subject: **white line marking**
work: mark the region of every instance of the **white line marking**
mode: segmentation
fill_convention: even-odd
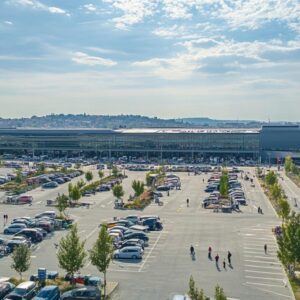
[[[148,258],[151,254],[154,248],[158,242],[162,233],[162,231],[161,231],[157,239],[152,248],[149,252],[147,256],[144,260],[139,270],[139,272],[141,271]]]
[[[245,276],[246,278],[250,278],[264,280],[282,281],[283,283],[283,279],[280,279],[276,278],[278,279],[274,278],[265,277],[251,276]]]
[[[251,258],[252,257],[257,258],[261,258],[269,260],[273,260],[277,261],[277,258],[275,257],[267,257],[263,256],[251,255],[245,255],[245,257],[250,257]]]
[[[253,262],[263,264],[277,265],[281,266],[281,264],[280,263],[272,262],[268,262],[253,260],[244,260],[247,262]]]
[[[259,270],[258,271],[254,270],[245,270],[245,272],[254,273],[265,274],[269,274],[282,276],[283,275],[280,271],[280,273],[269,272],[266,272]]]
[[[250,282],[246,282],[246,284],[255,285],[269,286],[278,287],[283,287],[283,285],[279,285],[269,284],[260,283]]]
[[[268,290],[261,288],[256,287],[257,290],[259,290],[270,293],[276,295],[291,299],[294,299],[294,297],[286,295],[279,293],[269,290]],[[269,286],[274,286],[272,285],[266,285]],[[253,283],[249,283],[247,284],[251,284]],[[247,285],[246,283],[245,285]]]
[[[89,239],[91,235],[93,235],[95,231],[99,229],[99,226],[96,226],[87,236],[86,234],[86,239]]]
[[[245,265],[245,267],[261,268],[264,269],[276,269],[282,271],[282,269],[279,265],[279,267],[263,266],[251,265]]]

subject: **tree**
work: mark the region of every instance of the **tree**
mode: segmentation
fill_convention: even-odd
[[[258,177],[261,177],[263,172],[262,169],[263,168],[257,167],[256,169],[256,173]]]
[[[265,178],[266,183],[269,185],[275,185],[273,184],[277,183],[277,179],[276,175],[274,171],[269,171]]]
[[[122,185],[118,184],[114,186],[112,190],[113,191],[113,195],[118,199],[122,198],[124,195],[124,191]]]
[[[144,182],[135,180],[132,183],[132,187],[135,193],[135,194],[137,197],[141,195],[144,191]]]
[[[75,165],[75,169],[79,169],[81,166],[81,164],[80,163],[76,163]]]
[[[17,170],[15,180],[15,182],[19,184],[22,183],[23,177],[21,171],[22,170]]]
[[[190,296],[191,300],[209,300],[209,298],[204,295],[204,293],[203,289],[199,290],[195,285],[195,282],[192,276],[191,275],[189,282],[189,290],[188,295]]]
[[[59,262],[59,266],[63,269],[73,278],[75,272],[78,272],[84,265],[87,254],[84,249],[85,241],[80,241],[78,233],[77,225],[75,223],[71,228],[70,232],[64,237],[60,240],[58,249],[57,256]]]
[[[287,220],[289,215],[291,211],[290,205],[289,204],[287,200],[281,198],[278,202],[278,209],[279,207],[278,213],[281,218],[283,223]]]
[[[227,172],[222,172],[222,174],[220,180],[220,190],[219,188],[221,196],[226,197],[228,196],[229,185],[229,181],[228,174]]]
[[[88,182],[92,180],[93,179],[93,175],[91,171],[89,171],[85,173],[85,177]]]
[[[101,170],[99,170],[98,173],[99,178],[102,179],[104,176],[104,172]]]
[[[72,185],[71,182],[68,186],[69,196],[69,198],[75,201],[77,201],[81,198],[81,194],[80,189],[78,185]]]
[[[300,264],[300,250],[299,252],[300,246],[300,214],[295,214],[297,213],[293,212],[289,218],[286,223],[282,227],[282,233],[278,239],[278,243],[279,249],[277,254],[279,258],[286,267],[291,264],[295,267],[297,263]]]
[[[89,252],[90,259],[92,264],[98,269],[98,271],[104,274],[104,298],[105,300],[106,292],[106,274],[112,257],[113,247],[112,240],[110,236],[108,235],[107,228],[106,226],[101,226],[101,229],[99,233],[98,238],[93,246],[93,247]]]
[[[20,275],[20,279],[22,279],[22,273],[27,271],[29,269],[31,261],[31,251],[27,245],[25,244],[21,244],[15,248],[12,254],[12,261],[11,268],[15,270]]]
[[[227,298],[224,292],[223,288],[221,288],[218,284],[215,289],[215,300],[227,300]]]
[[[273,199],[277,200],[282,197],[282,190],[281,186],[277,183],[276,183],[272,185],[271,185],[270,189],[271,195]]]
[[[57,203],[57,208],[60,213],[61,216],[65,215],[64,214],[65,209],[69,206],[69,198],[64,194],[58,194],[57,199],[56,197]]]
[[[45,163],[40,163],[38,166],[38,171],[40,172],[44,172],[46,170],[46,166]]]
[[[79,187],[80,190],[85,184],[85,181],[84,183],[83,179],[81,179],[77,182],[77,186]]]
[[[117,166],[114,165],[112,168],[112,174],[114,177],[118,177],[119,173],[119,171],[117,167]]]
[[[292,160],[291,156],[287,156],[286,158],[285,156],[285,164],[284,162],[285,172],[287,173],[292,171],[293,160]]]

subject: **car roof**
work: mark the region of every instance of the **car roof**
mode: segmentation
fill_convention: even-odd
[[[122,250],[129,249],[131,249],[136,250],[142,248],[139,246],[127,246],[123,248],[122,249]]]
[[[45,291],[48,290],[52,290],[58,288],[56,285],[48,285],[50,286],[46,286],[41,289],[41,290]]]
[[[27,282],[23,282],[18,285],[17,288],[27,288],[31,286],[34,286],[35,284],[35,282],[31,281],[25,281]]]

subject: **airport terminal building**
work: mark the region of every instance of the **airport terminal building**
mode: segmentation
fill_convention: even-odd
[[[24,128],[0,129],[0,153],[48,154],[48,155],[85,153],[102,157],[118,157],[122,155],[147,158],[155,156],[160,158],[175,157],[190,157],[194,158],[211,156],[228,157],[238,156],[263,161],[283,158],[287,155],[291,155],[295,158],[300,158],[300,126],[277,126],[269,125],[261,128],[247,129],[234,128],[230,129],[204,128],[191,129],[187,128],[169,128],[121,129],[114,130],[104,129],[30,129]]]

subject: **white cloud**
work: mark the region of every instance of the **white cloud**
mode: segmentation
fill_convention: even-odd
[[[9,21],[4,21],[4,24],[11,25],[13,25],[13,22]]]
[[[90,12],[94,12],[98,9],[97,8],[94,4],[89,3],[91,4],[87,4],[83,5],[83,7],[86,11]]]
[[[238,42],[230,40],[217,41],[213,39],[202,38],[197,40],[187,41],[181,44],[186,50],[170,58],[155,58],[147,60],[134,62],[133,66],[145,68],[150,71],[153,75],[166,79],[173,80],[185,79],[191,76],[194,72],[199,70],[204,66],[209,66],[205,59],[230,58],[236,61],[236,58],[242,58],[250,60],[249,65],[257,63],[258,64],[267,63],[270,61],[263,55],[270,52],[277,53],[281,53],[300,50],[300,41],[291,41],[285,44],[281,43],[277,40],[272,40],[268,42]],[[247,68],[247,64],[240,64],[235,61],[232,64],[236,67]],[[203,47],[203,42],[205,45],[208,41],[212,44],[208,47]],[[228,62],[223,65],[231,66]]]
[[[31,7],[31,8],[44,11],[55,14],[64,14],[68,15],[66,11],[64,9],[57,7],[52,6],[48,6],[45,4],[39,1],[35,0],[9,0],[6,2],[15,5],[19,5],[27,7]]]
[[[75,63],[84,65],[93,66],[97,66],[97,65],[109,67],[113,66],[117,64],[116,62],[109,59],[105,59],[101,57],[95,56],[89,56],[88,54],[81,52],[76,52],[72,58],[72,61],[77,62]]]
[[[105,2],[111,4],[113,8],[122,12],[122,16],[114,18],[113,21],[118,29],[128,29],[128,25],[129,26],[139,23],[143,21],[145,17],[151,16],[155,13],[156,1],[150,0],[102,0]]]

